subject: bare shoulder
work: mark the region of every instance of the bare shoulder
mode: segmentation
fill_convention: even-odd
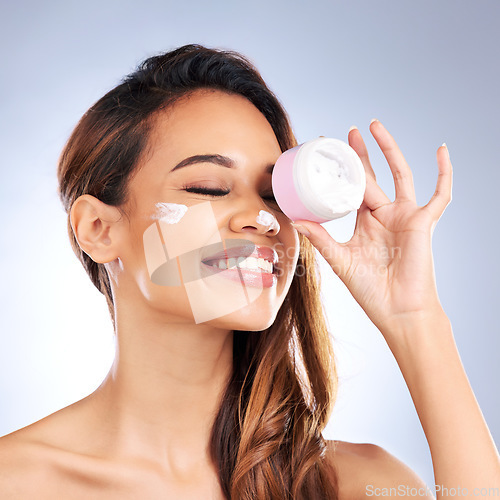
[[[79,413],[74,412],[75,408],[67,407],[34,423],[0,438],[0,499],[5,500],[31,499],[48,500],[59,498],[106,500],[117,498],[121,500],[155,497],[149,493],[163,486],[156,470],[141,462],[114,459],[101,452],[99,447],[102,440],[96,439],[94,430],[83,425]]]
[[[27,433],[19,430],[0,438],[0,496],[2,499],[27,498],[37,498],[37,485],[47,481],[50,477],[51,466],[46,454],[40,444],[28,438]]]
[[[429,499],[433,498],[425,483],[414,471],[383,448],[377,445],[368,443],[353,443],[342,441],[327,441],[327,453],[334,465],[338,476],[339,492],[339,500],[348,500],[369,497],[392,496],[414,498],[424,497]]]
[[[87,455],[75,451],[76,438],[81,432],[76,426],[74,405],[62,409],[40,420],[0,438],[0,499],[36,498],[41,500],[58,497],[61,491],[71,491],[73,498],[81,498],[79,484],[94,483],[96,475],[92,473],[97,469],[102,476],[107,470],[105,461],[98,461]]]

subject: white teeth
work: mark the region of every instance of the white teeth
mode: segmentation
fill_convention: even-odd
[[[258,260],[258,264],[260,268],[267,272],[272,273],[273,268],[273,264],[270,262],[262,258],[259,258]]]
[[[245,260],[247,260],[247,268],[251,269],[255,269],[258,268],[258,259],[254,257],[249,257]]]
[[[262,270],[271,274],[273,270],[273,264],[270,262],[262,258],[248,257],[246,258],[242,257],[237,258],[229,258],[228,260],[222,259],[212,264],[212,267],[224,270],[228,269],[232,269],[237,266],[242,269],[257,270]]]

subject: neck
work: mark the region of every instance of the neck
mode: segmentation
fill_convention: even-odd
[[[210,463],[208,444],[212,425],[220,405],[220,399],[232,370],[233,332],[200,324],[171,322],[161,323],[148,319],[133,317],[118,310],[116,317],[116,356],[107,377],[93,395],[94,407],[103,412],[108,440],[113,440],[112,447],[120,455],[142,456],[159,463],[173,473],[181,474]]]

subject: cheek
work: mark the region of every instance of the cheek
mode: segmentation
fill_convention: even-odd
[[[241,309],[255,300],[262,291],[262,287],[245,290],[243,283],[228,280],[228,275],[235,271],[215,271],[202,263],[202,258],[224,251],[224,245],[210,201],[188,207],[162,204],[155,220],[144,231],[143,242],[147,273],[139,283],[144,295],[148,294],[148,298],[160,305],[167,296],[173,296],[176,301],[176,308],[170,305],[165,305],[171,313],[192,316],[195,323],[202,323],[223,317]],[[184,301],[184,305],[189,307],[189,313],[184,306],[179,307],[180,296]],[[238,240],[239,245],[245,240]]]
[[[285,221],[280,221],[281,225],[280,238],[280,243],[275,245],[274,247],[278,255],[278,276],[280,277],[284,287],[287,290],[296,271],[300,248],[300,242],[296,231],[290,226],[290,222],[288,219]]]
[[[200,277],[196,272],[200,267],[200,252],[205,246],[215,244],[221,241],[216,221],[210,203],[206,202],[189,207],[181,204],[167,203],[156,203],[156,211],[152,217],[153,221],[144,232],[142,240],[148,274],[153,283],[162,286],[179,286]]]
[[[240,281],[229,280],[220,273],[207,275],[206,265],[202,264],[202,259],[223,250],[228,241],[240,243],[244,240],[228,239],[223,243],[211,202],[202,202],[188,207],[180,204],[166,203],[157,203],[151,214],[138,224],[135,233],[135,244],[138,250],[134,252],[135,264],[129,267],[135,284],[152,307],[165,313],[184,317],[198,323],[202,323],[220,318],[254,304],[261,304],[262,286],[256,285],[246,286]],[[262,222],[277,223],[281,226],[278,236],[279,244],[273,245],[278,254],[281,269],[286,275],[278,283],[279,296],[292,280],[298,256],[299,243],[297,235],[286,216],[280,214],[272,215]],[[270,296],[268,292],[263,298],[266,304],[276,292],[275,288]],[[259,214],[265,218],[267,214]]]
[[[283,215],[282,217],[278,217],[279,222],[281,226],[280,234],[282,238],[280,238],[283,243],[282,248],[282,254],[284,252],[285,260],[295,265],[298,259],[300,250],[300,241],[298,232],[294,229],[291,223],[290,219]]]
[[[181,204],[160,202],[155,204],[156,210],[154,214],[153,213],[152,219],[156,220],[160,220],[166,224],[173,225],[179,223],[188,210],[188,206]]]

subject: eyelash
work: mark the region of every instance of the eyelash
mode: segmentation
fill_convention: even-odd
[[[191,193],[211,196],[220,197],[227,195],[231,191],[227,191],[202,187],[184,187],[184,190]],[[274,195],[270,195],[272,196],[264,198],[274,202],[276,201]]]

